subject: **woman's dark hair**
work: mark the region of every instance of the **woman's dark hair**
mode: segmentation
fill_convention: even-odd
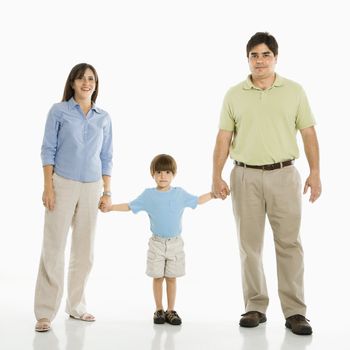
[[[160,171],[171,171],[173,175],[175,175],[177,171],[177,166],[176,162],[172,156],[165,154],[160,154],[153,158],[153,159],[150,166],[150,171],[152,176],[154,176],[155,172]]]
[[[76,65],[75,65],[70,72],[66,82],[62,99],[62,101],[67,101],[72,97],[74,96],[74,91],[72,87],[75,80],[83,77],[86,70],[89,69],[93,72],[95,79],[95,90],[92,95],[91,99],[94,104],[97,98],[98,92],[99,81],[97,73],[95,69],[92,65],[85,63],[81,63]]]
[[[272,35],[267,32],[258,32],[252,36],[248,42],[246,47],[247,57],[249,57],[249,53],[252,49],[254,47],[260,44],[266,44],[271,51],[273,52],[274,56],[278,56],[278,44],[276,40]]]

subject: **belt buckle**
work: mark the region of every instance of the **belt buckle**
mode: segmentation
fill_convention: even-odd
[[[282,168],[281,163],[273,163],[275,164],[271,164],[268,166],[269,170],[273,170]]]

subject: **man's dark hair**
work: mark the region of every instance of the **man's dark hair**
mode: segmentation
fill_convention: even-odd
[[[248,42],[246,48],[247,53],[247,57],[249,57],[249,54],[253,47],[254,47],[260,44],[266,44],[271,51],[273,52],[274,56],[278,56],[278,44],[276,40],[272,35],[267,32],[258,32],[252,36]]]

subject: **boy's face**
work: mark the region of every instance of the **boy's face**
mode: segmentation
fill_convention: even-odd
[[[174,175],[171,171],[167,170],[168,171],[156,171],[153,176],[154,179],[157,185],[157,189],[163,191],[165,191],[169,189],[172,181],[174,177]]]

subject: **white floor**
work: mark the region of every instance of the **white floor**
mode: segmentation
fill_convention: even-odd
[[[216,319],[211,322],[192,321],[184,320],[183,326],[153,325],[151,320],[138,320],[132,321],[112,320],[111,314],[104,319],[103,315],[99,315],[99,320],[93,323],[88,323],[70,319],[62,313],[58,316],[52,326],[52,330],[46,333],[37,333],[33,330],[34,325],[33,314],[6,316],[1,327],[0,348],[5,350],[64,350],[115,350],[119,349],[134,350],[141,350],[145,349],[156,350],[164,349],[169,350],[204,350],[208,349],[233,350],[296,350],[313,349],[317,350],[330,349],[342,350],[349,349],[348,336],[344,329],[337,329],[340,324],[327,325],[325,320],[319,320],[313,323],[315,333],[311,336],[296,336],[286,329],[282,323],[272,319],[265,324],[253,329],[240,328],[237,324],[238,315],[230,322],[220,322]]]
[[[150,322],[146,321],[124,322],[99,322],[93,325],[82,324],[73,320],[66,320],[56,324],[52,332],[45,334],[32,334],[33,350],[60,349],[72,350],[105,349],[142,349],[159,350],[163,349],[170,350],[181,349],[185,350],[202,349],[239,349],[246,350],[257,349],[261,350],[274,349],[305,349],[313,342],[313,337],[297,337],[287,332],[281,327],[272,328],[263,326],[253,330],[242,329],[230,323],[202,323],[194,322],[186,323],[180,327],[175,327],[168,325],[159,325],[155,326]],[[320,343],[314,347],[320,349]]]
[[[183,278],[179,284],[177,309],[183,320],[183,326],[152,325],[153,304],[150,280],[136,274],[126,287],[116,279],[105,281],[92,276],[87,290],[89,311],[96,315],[97,321],[93,323],[82,322],[68,318],[64,311],[64,297],[57,316],[52,324],[52,330],[46,333],[38,333],[34,331],[35,319],[33,311],[34,286],[36,273],[33,269],[33,273],[26,278],[8,279],[0,279],[0,350],[189,350],[349,350],[348,311],[344,309],[343,301],[339,296],[340,288],[327,289],[329,284],[322,284],[323,288],[315,289],[319,284],[315,276],[308,289],[312,294],[308,297],[309,303],[308,316],[311,320],[314,332],[312,336],[298,336],[291,333],[285,326],[277,294],[271,282],[270,304],[267,313],[267,322],[257,328],[247,329],[239,327],[238,323],[243,305],[240,284],[231,289],[229,284],[201,284],[195,274],[190,278]],[[141,285],[136,289],[136,283]]]

